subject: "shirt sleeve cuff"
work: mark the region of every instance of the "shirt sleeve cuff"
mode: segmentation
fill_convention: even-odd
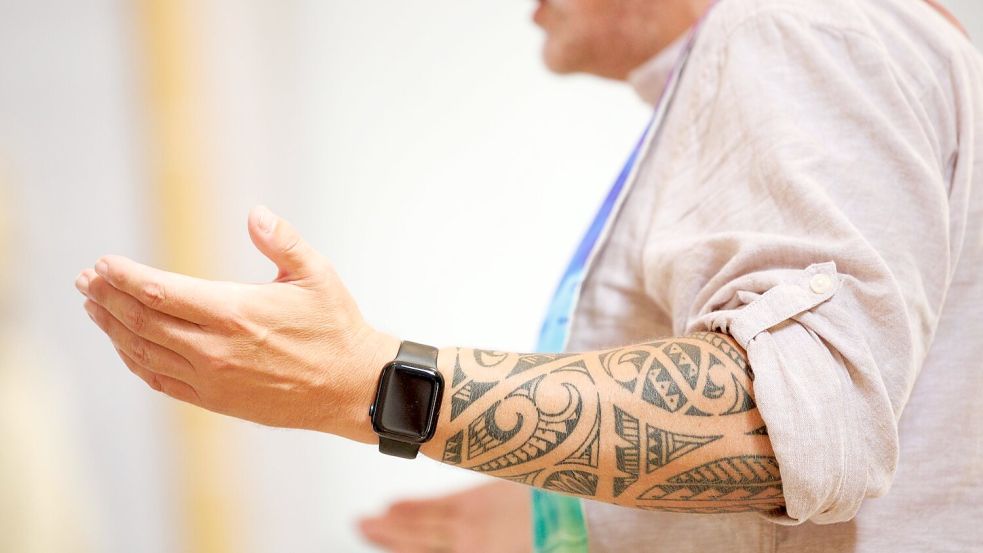
[[[873,446],[897,445],[896,425],[868,349],[863,348],[861,334],[853,329],[848,310],[832,301],[843,285],[834,261],[814,264],[802,270],[783,272],[781,280],[763,293],[736,291],[743,306],[706,313],[691,323],[687,331],[709,330],[729,333],[746,351],[754,377],[753,386],[756,405],[766,426],[781,473],[785,508],[758,514],[779,525],[797,525],[807,520],[821,524],[843,522],[854,517],[865,497],[884,493],[887,488],[869,490],[868,470],[883,459],[869,459],[866,452]],[[893,473],[895,462],[876,469]]]

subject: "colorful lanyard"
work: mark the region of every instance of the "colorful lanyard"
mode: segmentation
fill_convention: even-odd
[[[569,339],[570,322],[579,298],[582,285],[597,253],[596,246],[604,241],[638,173],[638,161],[655,142],[676,91],[680,75],[689,57],[700,23],[689,34],[686,43],[665,86],[653,116],[594,218],[568,265],[553,296],[542,325],[537,346],[539,352],[565,352]],[[588,539],[586,526],[579,498],[552,493],[533,487],[532,501],[535,553],[588,553]]]

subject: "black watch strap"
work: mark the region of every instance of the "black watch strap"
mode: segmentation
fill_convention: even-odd
[[[436,368],[438,352],[438,349],[432,346],[426,345],[404,340],[400,345],[395,360],[427,367]]]
[[[401,342],[396,356],[393,360],[427,367],[436,368],[437,364],[438,348],[405,340]],[[396,440],[379,436],[379,451],[385,454],[408,459],[415,459],[418,453],[421,444]]]
[[[379,451],[385,454],[408,459],[415,459],[418,453],[421,444],[407,442],[403,442],[379,436]]]

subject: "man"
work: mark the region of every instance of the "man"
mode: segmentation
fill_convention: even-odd
[[[632,81],[646,99],[659,98],[660,110],[623,177],[585,254],[564,353],[528,354],[414,344],[380,333],[366,323],[330,265],[285,222],[261,207],[249,215],[252,242],[280,268],[273,284],[216,283],[153,269],[119,256],[105,256],[77,278],[87,311],[112,340],[125,364],[155,389],[205,408],[263,423],[332,432],[408,458],[420,451],[432,458],[521,484],[581,498],[591,551],[971,551],[983,541],[976,519],[983,514],[980,417],[983,281],[975,272],[983,263],[983,145],[983,63],[963,35],[928,3],[911,0],[679,0],[561,0],[541,2],[535,18],[546,31],[545,62],[557,73],[580,71]],[[366,530],[393,551],[479,551],[468,539],[508,532],[509,520],[496,517],[450,528],[416,504]],[[461,513],[476,503],[509,513],[520,495],[485,487],[439,504]],[[488,551],[521,546],[488,541]]]

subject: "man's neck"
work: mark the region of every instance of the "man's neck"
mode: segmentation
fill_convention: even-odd
[[[635,7],[624,13],[619,37],[618,54],[613,62],[602,68],[589,72],[601,77],[625,81],[634,70],[640,67],[677,42],[703,16],[716,0],[653,0],[649,2],[629,3]]]
[[[626,80],[642,100],[650,105],[655,106],[661,96],[667,81],[682,50],[685,45],[689,33],[687,29],[673,41],[649,59],[637,67],[628,74]]]

